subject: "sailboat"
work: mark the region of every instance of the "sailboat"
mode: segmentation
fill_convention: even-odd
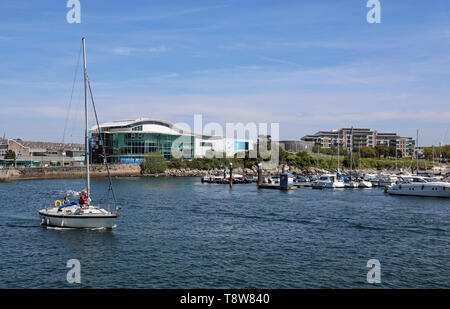
[[[352,174],[353,156],[353,126],[351,129],[351,135],[350,154],[350,170],[349,181],[347,182],[345,182],[345,187],[348,188],[358,188],[359,186],[360,185],[356,182],[352,180]]]
[[[369,181],[364,180],[364,178],[361,178],[359,181],[358,188],[372,188],[372,183]],[[361,143],[359,143],[359,148],[358,146],[359,154],[359,170],[361,170]]]
[[[339,164],[339,142],[340,144],[339,138],[339,134],[338,137],[338,142],[337,163],[337,170],[336,174],[324,174],[319,177],[320,178],[316,180],[312,183],[312,187],[313,189],[334,188],[344,188],[344,182],[340,179]],[[331,160],[330,162],[330,167],[331,165]]]
[[[119,207],[117,206],[105,153],[104,148],[103,151],[104,164],[108,173],[109,185],[109,190],[112,194],[114,200],[115,210],[111,211],[104,209],[99,206],[89,204],[91,191],[90,187],[89,148],[88,139],[88,97],[87,95],[88,85],[99,132],[100,139],[102,139],[102,134],[100,134],[100,127],[98,124],[98,120],[86,68],[86,57],[85,38],[82,38],[83,56],[84,82],[85,116],[85,151],[86,173],[86,181],[87,187],[84,193],[86,194],[88,203],[81,205],[77,202],[68,203],[63,205],[59,200],[49,207],[40,210],[39,213],[43,225],[62,228],[111,228],[115,227],[115,222],[119,215]],[[103,139],[101,141],[103,146]]]

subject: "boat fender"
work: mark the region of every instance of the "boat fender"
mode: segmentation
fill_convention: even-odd
[[[62,206],[62,202],[60,200],[56,200],[54,203],[54,206],[57,207]]]

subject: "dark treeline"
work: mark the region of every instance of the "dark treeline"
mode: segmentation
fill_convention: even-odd
[[[303,169],[313,167],[324,169],[336,169],[337,167],[349,169],[352,165],[354,169],[361,168],[367,168],[378,169],[398,167],[409,168],[415,165],[412,158],[402,158],[401,153],[397,152],[397,160],[395,157],[395,150],[385,145],[378,145],[374,148],[368,147],[354,148],[352,157],[348,150],[342,150],[338,159],[336,148],[324,149],[319,149],[319,153],[326,154],[326,157],[319,157],[306,151],[295,153],[291,153],[279,148],[278,159],[279,165],[288,165],[296,168]],[[259,155],[253,159],[254,153],[248,152],[237,154],[232,158],[228,158],[223,154],[209,154],[209,156],[204,158],[196,158],[191,160],[173,159],[167,162],[160,153],[148,153],[144,161],[141,165],[142,172],[157,173],[163,172],[168,169],[191,169],[202,170],[221,169],[228,168],[231,162],[234,168],[253,168],[261,162],[270,160],[270,156],[263,156],[268,159],[262,159]],[[425,168],[430,167],[432,163],[424,160],[419,160],[419,168]]]

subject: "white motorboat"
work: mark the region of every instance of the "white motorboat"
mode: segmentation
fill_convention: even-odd
[[[378,179],[378,174],[364,174],[364,180],[367,181],[377,181]]]
[[[394,184],[398,181],[398,177],[394,175],[380,175],[378,182],[378,184],[380,187],[384,187],[393,185]]]
[[[386,192],[393,195],[419,196],[426,197],[446,197],[450,198],[450,183],[444,182],[438,182],[414,181],[416,182],[404,183],[399,183],[391,186],[386,189]]]
[[[211,181],[211,177],[207,175],[206,176],[202,176],[201,179],[202,184],[204,182],[210,182]]]
[[[379,175],[377,174],[364,174],[363,180],[366,182],[370,182],[373,188],[374,187],[379,185]]]
[[[104,144],[96,113],[89,81],[87,77],[86,66],[85,37],[82,39],[83,51],[84,83],[85,101],[85,147],[86,169],[86,178],[87,188],[85,191],[87,197],[86,204],[81,205],[77,202],[68,203],[64,205],[58,200],[51,206],[40,210],[39,213],[43,225],[64,228],[111,228],[115,227],[115,222],[119,215],[119,208],[116,204],[116,200],[112,186],[112,182],[104,148],[103,153],[104,162],[108,173],[109,185],[109,189],[114,199],[115,210],[113,212],[94,205],[89,205],[90,201],[90,182],[89,159],[88,128],[88,108],[87,87],[89,84],[89,90],[97,123],[98,135],[101,140],[101,145]]]
[[[325,175],[321,175],[319,179],[313,182],[313,188],[320,188],[318,189],[327,188],[344,188],[344,182],[338,178],[336,174],[323,174]]]

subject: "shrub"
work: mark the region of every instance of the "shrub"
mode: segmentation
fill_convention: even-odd
[[[165,171],[168,167],[166,162],[165,159],[162,154],[155,152],[151,152],[153,153],[148,153],[145,155],[145,159],[143,163],[140,164],[141,170],[141,172],[154,173],[160,173]]]

